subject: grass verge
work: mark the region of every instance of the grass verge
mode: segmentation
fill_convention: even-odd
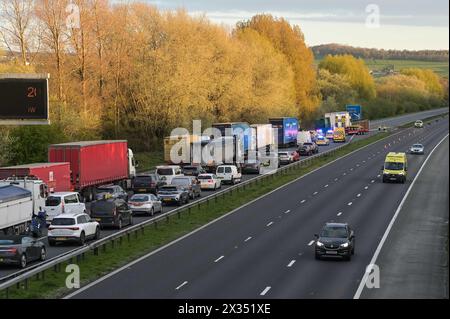
[[[95,256],[93,252],[86,253],[83,259],[77,263],[80,268],[80,274],[82,286],[161,246],[170,242],[215,219],[240,206],[332,161],[364,146],[388,136],[390,133],[380,133],[365,139],[353,142],[346,147],[332,154],[317,158],[306,165],[287,171],[281,175],[277,175],[247,187],[245,190],[235,191],[231,194],[229,193],[222,197],[217,198],[217,202],[205,203],[198,207],[191,209],[190,213],[184,213],[179,216],[172,216],[169,220],[148,226],[141,232],[133,234],[128,240],[125,236],[121,243],[117,240],[113,248],[111,244],[106,245],[106,250],[99,249],[99,254]],[[31,278],[27,284],[27,289],[24,284],[11,287],[8,292],[10,298],[59,298],[70,292],[65,285],[67,274],[64,269],[68,263],[61,265],[59,272],[52,269],[46,270],[45,279]],[[4,290],[0,294],[0,298],[6,298],[6,294]]]

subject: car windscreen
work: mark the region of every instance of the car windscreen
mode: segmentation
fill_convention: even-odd
[[[198,179],[201,180],[205,180],[212,179],[212,176],[210,175],[202,175],[198,176]]]
[[[157,169],[157,174],[166,176],[169,175],[173,175],[173,170],[170,168],[161,168]]]
[[[111,212],[113,211],[115,207],[115,203],[112,201],[98,200],[100,201],[93,202],[91,205],[91,211],[92,213],[107,212]]]
[[[421,148],[424,146],[420,144],[414,144],[413,147],[416,148]]]
[[[403,170],[403,166],[404,167],[403,163],[395,162],[386,162],[385,165],[385,169],[390,170]]]
[[[97,192],[100,193],[108,193],[112,194],[114,193],[114,189],[112,188],[97,188]]]
[[[178,190],[178,188],[174,186],[175,187],[164,187],[160,189],[160,192],[177,192]]]
[[[197,167],[187,166],[183,168],[183,171],[192,172],[193,172],[197,171]]]
[[[51,223],[53,225],[60,226],[64,226],[75,225],[75,219],[73,218],[54,218]]]
[[[288,156],[288,153],[286,152],[279,152],[278,155],[281,156]]]
[[[322,231],[320,235],[321,237],[332,238],[346,238],[347,236],[347,230],[343,227],[325,227]]]
[[[147,195],[133,195],[130,200],[130,202],[145,202],[149,201],[149,196]]]
[[[61,203],[61,199],[60,197],[50,196],[46,199],[45,205],[48,206],[59,206]]]
[[[185,179],[175,178],[173,180],[172,178],[171,184],[174,185],[181,185],[183,186],[188,185],[190,184],[190,180],[189,179]]]

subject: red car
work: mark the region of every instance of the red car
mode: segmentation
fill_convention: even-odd
[[[300,159],[300,155],[298,151],[293,151],[291,154],[291,155],[293,162],[299,161]]]

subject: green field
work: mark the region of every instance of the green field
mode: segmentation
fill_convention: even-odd
[[[395,71],[399,71],[405,68],[423,68],[430,69],[434,71],[438,74],[444,77],[448,78],[449,74],[449,61],[443,62],[431,62],[425,61],[403,60],[382,60],[366,59],[365,61],[367,66],[372,70],[382,70],[387,67],[393,65]],[[316,59],[315,64],[317,65],[320,61],[320,59]]]

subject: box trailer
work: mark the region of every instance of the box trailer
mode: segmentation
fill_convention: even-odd
[[[71,187],[70,180],[70,163],[66,162],[61,163],[36,163],[13,166],[5,167],[0,167],[0,179],[5,179],[13,177],[21,179],[26,177],[29,178],[36,178],[43,181],[47,186],[49,192],[61,192],[70,191]]]
[[[228,136],[238,136],[239,139],[243,141],[244,152],[247,152],[253,150],[251,146],[256,145],[252,141],[252,131],[250,125],[246,122],[229,122],[225,123],[215,123],[211,126],[218,129],[223,137]]]
[[[278,118],[273,118],[269,119],[269,122],[275,130],[277,137],[278,147],[284,147],[295,146],[297,142],[297,135],[300,127],[298,119],[293,117],[282,117]]]
[[[56,144],[50,145],[48,151],[49,162],[55,163],[60,162],[69,162],[71,171],[70,180],[72,190],[77,191],[82,195],[84,199],[90,201],[95,197],[95,188],[101,185],[113,183],[121,185],[125,189],[131,188],[131,180],[136,174],[136,166],[133,153],[129,148],[126,140],[101,140],[99,141],[86,141]]]

